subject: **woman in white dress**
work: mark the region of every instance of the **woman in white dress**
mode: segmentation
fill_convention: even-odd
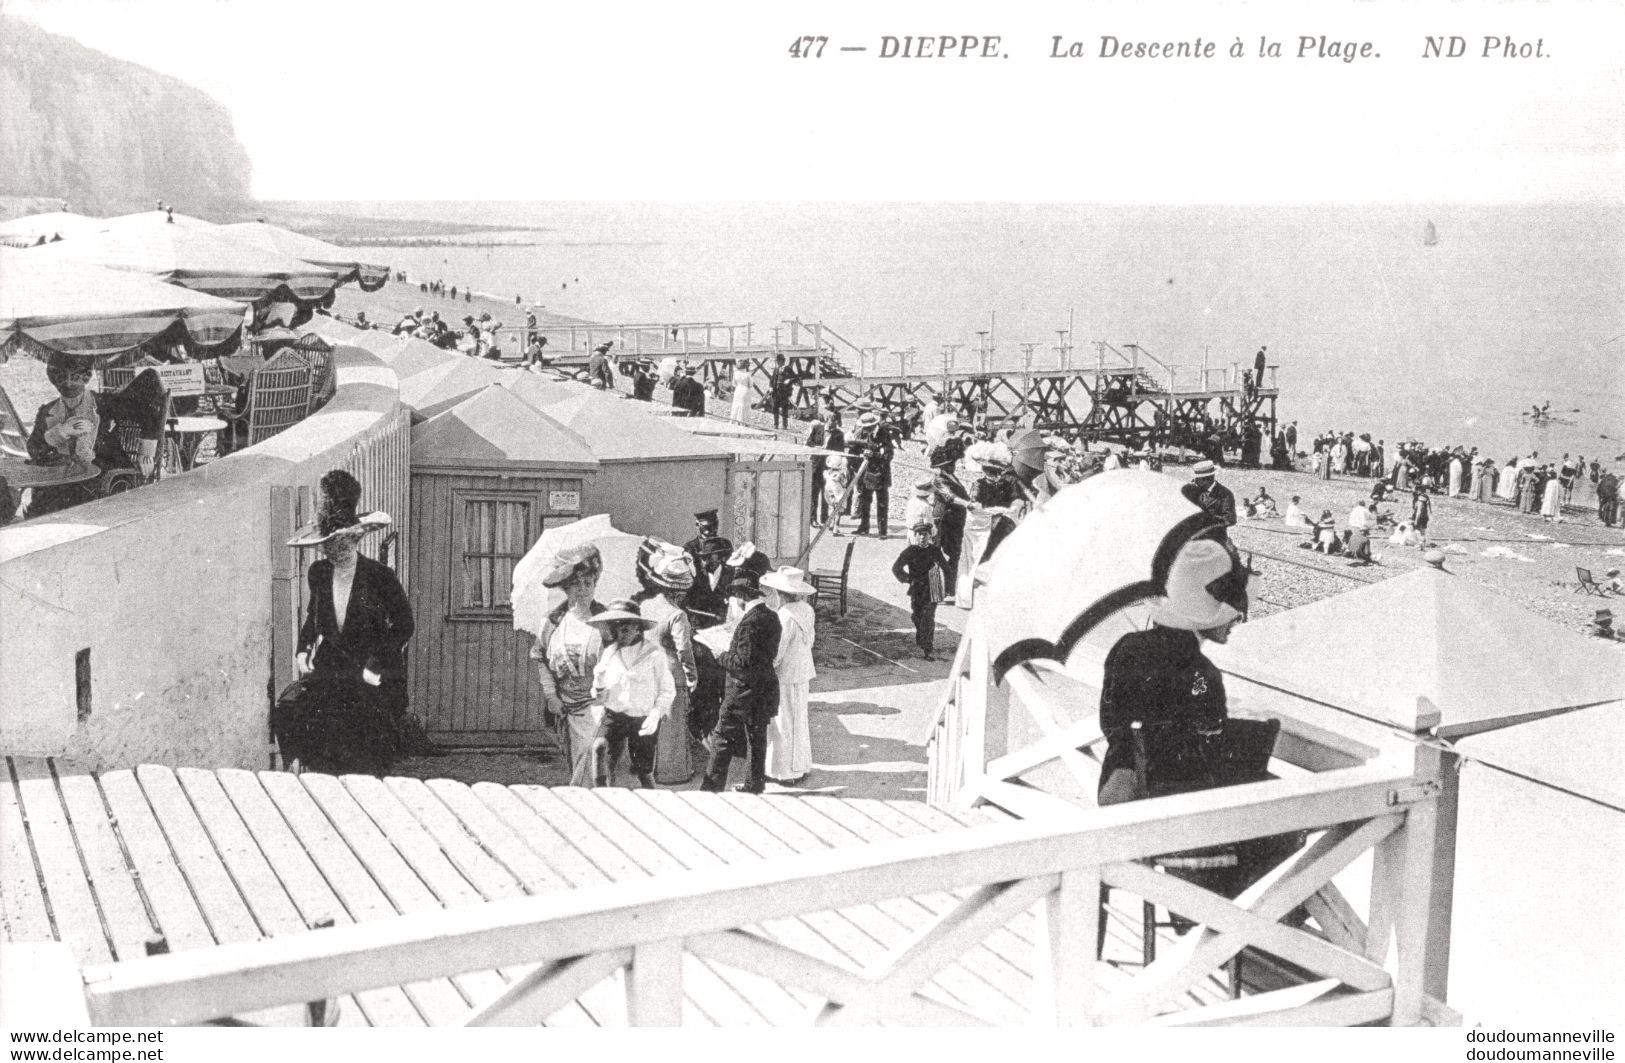
[[[736,422],[746,422],[750,401],[752,372],[745,361],[735,361],[732,377],[733,389],[730,419]]]
[[[1507,463],[1503,470],[1497,483],[1496,496],[1505,502],[1514,502],[1517,492],[1518,464],[1515,458]]]
[[[1453,456],[1448,468],[1448,496],[1453,498],[1459,496],[1462,492],[1462,483],[1463,471],[1461,459]]]
[[[1562,521],[1561,505],[1562,495],[1562,486],[1559,478],[1554,475],[1547,482],[1544,489],[1541,510],[1544,522]]]
[[[782,784],[794,783],[805,777],[812,768],[809,722],[810,684],[815,675],[813,652],[816,619],[809,598],[815,591],[800,568],[782,567],[761,577],[760,583],[768,607],[774,609],[781,623],[781,632],[775,664],[780,694],[779,712],[768,726],[766,772],[768,777]]]

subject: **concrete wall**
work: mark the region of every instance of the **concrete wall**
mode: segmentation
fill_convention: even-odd
[[[300,424],[265,443],[143,489],[0,530],[0,752],[71,757],[96,770],[146,762],[214,767],[266,767],[271,633],[270,488],[313,485],[327,469],[345,464],[358,442],[382,431],[405,431],[394,374],[373,357],[357,348],[341,347],[337,355],[338,391],[328,405]],[[89,715],[78,718],[75,658],[82,649],[90,651],[91,698]]]
[[[609,462],[602,464],[592,486],[584,515],[608,513],[618,529],[682,544],[694,536],[693,512],[723,507],[726,484],[727,455],[663,461]]]

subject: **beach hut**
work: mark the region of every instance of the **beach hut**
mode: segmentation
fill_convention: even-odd
[[[1228,645],[1211,647],[1209,656],[1236,682],[1232,700],[1286,691],[1381,720],[1416,705],[1421,742],[1436,743],[1449,765],[1439,811],[1448,841],[1435,858],[1454,870],[1455,890],[1434,898],[1434,916],[1452,927],[1448,954],[1428,957],[1436,980],[1429,988],[1472,1021],[1554,1020],[1577,1024],[1617,1014],[1617,987],[1625,978],[1625,928],[1608,899],[1625,893],[1625,789],[1618,784],[1625,753],[1625,648],[1578,634],[1527,611],[1497,593],[1445,571],[1426,568],[1237,627]],[[1538,994],[1527,983],[1528,971],[1543,971]]]
[[[1616,704],[1575,711],[1465,738],[1454,744],[1462,757],[1452,943],[1449,988],[1451,1003],[1470,1020],[1480,1018],[1510,1025],[1581,1025],[1618,1018],[1621,985],[1625,983],[1625,922],[1617,914],[1618,898],[1625,897],[1625,786],[1619,765],[1625,761],[1625,712]],[[1539,992],[1534,992],[1519,972],[1539,972]]]
[[[813,461],[827,452],[776,439],[772,434],[706,418],[671,418],[666,422],[726,450],[730,454],[724,512],[731,523],[723,532],[736,542],[752,541],[778,565],[795,564],[807,547],[810,528]]]
[[[412,375],[402,375],[402,367],[394,366],[400,381],[401,401],[414,409],[414,420],[429,419],[500,379],[503,374],[501,369],[489,363],[452,353],[448,359]]]
[[[541,692],[528,656],[531,640],[513,629],[510,600],[512,568],[547,528],[596,511],[594,479],[600,468],[586,442],[577,434],[502,388],[488,387],[413,428],[411,450],[411,601],[417,627],[410,652],[409,677],[412,705],[435,740],[452,745],[535,745],[543,736]]]
[[[527,373],[503,372],[501,383],[516,395],[583,437],[599,464],[591,512],[609,514],[617,528],[680,543],[693,536],[693,512],[724,506],[731,454],[711,441],[690,435],[641,409],[647,404],[580,385],[544,382]]]

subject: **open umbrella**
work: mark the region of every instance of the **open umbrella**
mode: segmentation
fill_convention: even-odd
[[[1080,640],[1130,606],[1164,595],[1170,567],[1181,547],[1202,531],[1214,526],[1214,519],[1184,497],[1175,481],[1160,474],[1122,469],[1063,488],[1022,522],[1000,547],[991,564],[985,595],[977,604],[997,678],[1021,662],[1047,658],[1064,664]]]
[[[58,211],[25,216],[0,223],[0,245],[18,248],[32,247],[42,241],[51,242],[59,238],[68,238],[98,231],[109,223],[105,220],[66,212]]]
[[[242,304],[126,272],[60,259],[41,250],[23,251],[0,247],[0,362],[17,348],[42,356],[57,352],[105,357],[126,352],[175,329],[175,339],[195,348],[216,348],[240,336],[246,309]]]
[[[363,291],[374,292],[382,288],[390,276],[389,266],[365,261],[355,252],[319,239],[263,222],[247,222],[221,226],[218,231],[263,250],[293,258],[336,271],[342,284],[354,280]]]
[[[109,219],[103,231],[81,235],[26,252],[42,259],[92,264],[143,274],[197,291],[260,306],[277,301],[318,302],[328,297],[340,280],[335,272],[279,254],[260,250],[218,233],[218,227],[193,219],[170,221],[166,215],[155,211]]]
[[[608,515],[600,514],[547,529],[513,569],[511,600],[515,630],[539,634],[549,612],[564,601],[563,591],[543,586],[542,579],[556,562],[560,553],[568,548],[590,545],[598,547],[603,560],[603,571],[597,591],[597,600],[604,601],[619,597],[630,597],[640,589],[636,577],[637,552],[643,537],[615,530]]]

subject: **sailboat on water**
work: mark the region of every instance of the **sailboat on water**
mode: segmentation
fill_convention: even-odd
[[[1424,246],[1431,247],[1436,246],[1438,242],[1437,232],[1434,223],[1429,219],[1425,225],[1424,236],[1423,240]]]

